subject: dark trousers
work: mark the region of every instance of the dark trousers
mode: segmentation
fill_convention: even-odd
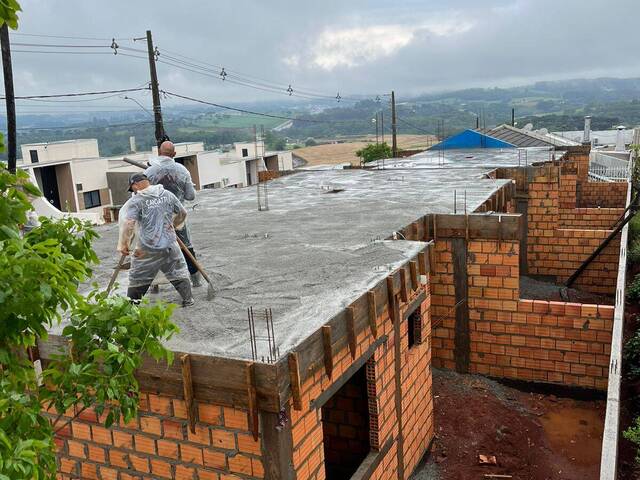
[[[190,238],[187,225],[181,230],[176,230],[176,234],[185,245],[194,258],[197,258],[194,250],[191,244]],[[187,256],[183,250],[183,255],[185,259],[190,276],[198,272],[198,269],[188,256]]]
[[[191,296],[191,285],[189,280],[185,279],[175,280],[171,281],[171,283],[181,296],[183,300],[188,300]],[[145,295],[149,288],[151,284],[129,287],[127,291],[127,295],[132,301],[137,302]]]

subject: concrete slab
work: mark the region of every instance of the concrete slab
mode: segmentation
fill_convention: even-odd
[[[247,315],[247,308],[272,308],[276,339],[281,355],[296,345],[393,270],[424,247],[422,242],[380,241],[426,213],[445,213],[453,211],[453,192],[457,189],[458,211],[463,209],[463,193],[466,189],[468,211],[472,211],[507,180],[482,179],[484,168],[468,168],[463,170],[367,171],[358,170],[303,172],[272,181],[268,185],[269,211],[258,212],[256,188],[211,190],[199,192],[196,202],[189,208],[193,242],[199,258],[217,284],[218,294],[214,301],[206,301],[206,286],[195,291],[196,306],[176,309],[175,320],[182,330],[167,346],[178,351],[251,360]],[[116,251],[117,225],[98,227],[101,237],[93,244],[102,262],[95,270],[95,279],[104,289],[118,259]],[[179,298],[171,286],[162,286],[160,297],[176,303]],[[119,292],[126,290],[127,274],[122,272]],[[267,354],[267,342],[259,342],[259,357]],[[264,326],[257,324],[257,334],[267,336]]]

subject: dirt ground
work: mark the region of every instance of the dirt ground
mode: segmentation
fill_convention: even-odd
[[[460,480],[492,478],[484,475],[507,475],[514,480],[598,480],[605,409],[605,400],[584,401],[521,391],[475,375],[460,375],[454,372],[434,369],[434,396],[436,435],[431,452],[412,478],[416,480]],[[479,465],[479,455],[495,456],[497,465]]]
[[[359,164],[360,160],[355,154],[356,151],[375,141],[375,136],[369,141],[355,141],[347,143],[331,144],[326,144],[296,149],[292,153],[306,162],[305,166],[309,166],[329,164],[351,163],[355,165]],[[426,148],[433,144],[434,137],[427,135],[398,135],[398,147],[402,149],[413,149]],[[391,139],[390,137],[384,140],[389,143]]]

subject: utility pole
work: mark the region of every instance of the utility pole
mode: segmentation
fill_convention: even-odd
[[[392,157],[395,158],[397,157],[397,134],[396,113],[395,94],[393,90],[391,93],[392,121]]]
[[[378,145],[379,141],[379,133],[378,116],[378,112],[376,112],[376,118],[374,119],[372,119],[372,121],[375,125],[376,131],[376,145]]]
[[[7,167],[10,173],[16,173],[16,125],[15,102],[10,45],[8,27],[6,21],[0,28],[0,39],[4,79],[6,108],[7,130],[7,153],[8,163]]]
[[[515,126],[515,108],[512,108],[511,113],[511,125],[512,127]]]
[[[158,148],[162,142],[165,135],[163,124],[161,108],[158,82],[156,69],[155,52],[152,39],[151,30],[146,30],[146,36],[148,52],[151,85],[155,126],[155,135]]]
[[[384,125],[383,112],[381,109],[380,114],[381,133],[381,140],[383,144],[385,142],[384,137]]]

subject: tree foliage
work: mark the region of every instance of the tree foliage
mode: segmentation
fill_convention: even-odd
[[[56,471],[54,435],[69,422],[64,413],[76,416],[88,408],[94,408],[108,426],[122,418],[127,421],[137,414],[139,391],[134,374],[145,353],[158,360],[172,361],[171,353],[161,343],[178,330],[170,321],[172,308],[165,305],[133,305],[125,298],[94,291],[85,296],[79,290],[79,285],[88,280],[97,257],[90,244],[97,235],[89,225],[72,218],[55,221],[42,218],[40,226],[23,235],[19,227],[26,222],[27,212],[32,209],[29,197],[41,195],[23,170],[11,175],[0,163],[0,480],[53,479]],[[39,378],[26,354],[28,349],[35,346],[38,338],[46,338],[48,330],[56,326],[64,317],[66,325],[61,333],[74,347],[56,355]],[[43,408],[56,414],[43,413]]]
[[[365,163],[381,159],[391,158],[392,154],[392,150],[390,146],[385,142],[382,143],[376,144],[372,143],[361,149],[356,151],[356,155],[364,161]]]

